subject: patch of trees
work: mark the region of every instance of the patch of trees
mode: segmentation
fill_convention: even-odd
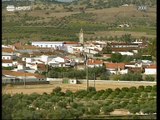
[[[85,79],[86,77],[86,70],[77,70],[73,68],[50,68],[49,72],[48,73],[48,77],[55,78],[72,78],[81,79]],[[88,78],[92,80],[98,78],[105,80],[109,78],[109,76],[108,72],[107,72],[105,67],[104,66],[102,67],[88,68]]]
[[[111,56],[112,57],[107,60],[114,62],[113,63],[125,62],[129,62],[133,60],[134,58],[132,56],[122,55],[119,53],[112,53]]]
[[[113,90],[109,88],[105,90],[96,91],[96,89],[92,87],[89,87],[88,91],[84,90],[79,90],[75,92],[68,90],[66,92],[62,92],[62,90],[60,87],[56,87],[50,94],[44,93],[42,95],[35,93],[29,95],[27,94],[16,94],[12,95],[8,94],[2,94],[2,119],[77,119],[83,117],[84,115],[91,116],[100,115],[98,114],[104,115],[108,115],[113,111],[116,109],[126,109],[130,112],[134,114],[134,115],[141,112],[149,115],[153,115],[153,113],[156,113],[156,85],[152,86],[147,86],[131,87],[129,88],[125,87],[121,89],[117,88]]]

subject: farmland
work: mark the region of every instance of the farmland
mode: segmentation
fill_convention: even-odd
[[[64,93],[60,87],[53,88],[50,94],[45,92],[42,94],[33,93],[29,95],[21,93],[22,94],[15,94],[11,96],[10,94],[3,94],[2,100],[3,106],[2,117],[8,119],[14,118],[19,119],[48,119],[52,118],[57,119],[64,119],[68,118],[72,119],[85,118],[107,118],[109,117],[116,118],[116,116],[121,119],[126,118],[136,119],[145,118],[152,119],[156,119],[155,112],[156,114],[156,85],[152,86],[142,86],[136,87],[129,87],[117,88],[113,90],[109,88],[108,89],[96,91],[93,87],[89,87],[88,91],[84,90],[79,90],[75,92],[68,90],[67,89]]]
[[[4,9],[2,12],[2,36],[3,40],[9,39],[11,43],[18,41],[42,40],[59,41],[78,41],[78,37],[77,35],[80,29],[83,28],[85,41],[97,39],[102,40],[108,40],[108,37],[112,36],[113,37],[120,37],[125,34],[131,34],[135,38],[139,38],[143,37],[154,38],[156,37],[156,7],[154,6],[150,7],[148,11],[144,12],[138,11],[135,5],[130,5],[126,7],[121,6],[119,7],[115,7],[100,9],[89,9],[91,8],[85,9],[84,13],[79,10],[67,11],[63,8],[57,12],[57,10],[48,9],[32,10],[28,12],[27,11],[17,12],[8,12]],[[128,28],[118,28],[118,24],[119,25],[125,23],[131,26]],[[39,5],[39,7],[43,7]]]

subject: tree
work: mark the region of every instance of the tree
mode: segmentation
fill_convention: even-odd
[[[129,91],[133,93],[135,93],[137,90],[138,89],[134,86],[133,86],[129,88]]]
[[[113,111],[113,107],[111,105],[109,106],[103,106],[102,109],[105,115],[106,114],[111,114],[109,113]]]
[[[96,91],[96,88],[94,87],[88,87],[88,90],[89,92]]]
[[[57,87],[52,90],[53,93],[57,93],[61,92],[62,88],[61,90],[61,87]]]
[[[94,106],[90,107],[90,114],[95,115],[99,115],[100,111],[99,107],[97,106]]]
[[[142,85],[138,87],[138,91],[140,92],[144,91],[144,85],[143,87]]]
[[[154,81],[156,79],[152,76],[148,75],[146,77],[145,75],[145,80],[148,81]]]
[[[133,107],[129,108],[129,112],[133,113],[133,114],[141,112],[140,111],[140,107],[138,106],[131,106]]]
[[[131,34],[124,34],[126,35],[122,35],[121,39],[123,39],[121,40],[127,43],[131,43],[132,37],[131,39]]]
[[[152,88],[152,86],[146,86],[144,90],[146,92],[151,92]]]

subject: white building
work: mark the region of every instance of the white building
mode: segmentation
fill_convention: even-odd
[[[35,46],[45,48],[51,48],[58,49],[62,49],[64,45],[64,42],[57,42],[53,41],[55,42],[45,41],[39,41],[35,42],[32,42],[32,45]]]
[[[2,60],[2,67],[12,67],[13,65],[13,61],[11,60]]]
[[[150,75],[156,75],[157,72],[155,71],[157,71],[156,66],[157,65],[151,65],[147,68],[145,68],[145,73],[143,74]]]
[[[8,5],[6,8],[7,11],[15,11],[15,6],[13,5]]]
[[[4,53],[6,54],[2,53],[2,59],[5,60],[12,60],[12,54],[8,53]]]

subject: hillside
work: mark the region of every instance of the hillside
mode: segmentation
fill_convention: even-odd
[[[21,5],[32,5],[32,11],[22,11],[10,12],[6,11],[5,6],[10,3],[4,2],[2,3],[3,8],[2,15],[2,36],[3,40],[10,39],[12,43],[18,41],[45,40],[51,40],[62,41],[66,40],[73,41],[78,41],[78,37],[77,35],[80,29],[83,28],[85,35],[85,40],[91,40],[96,39],[107,40],[111,37],[120,37],[125,34],[130,34],[136,38],[142,37],[144,36],[150,38],[156,37],[156,9],[154,0],[149,0],[146,2],[148,5],[148,10],[144,11],[137,10],[138,0],[133,2],[127,6],[123,6],[124,3],[130,3],[132,0],[128,0],[128,2],[124,2],[124,0],[120,0],[123,2],[115,2],[112,0],[108,0],[108,2],[105,0],[88,0],[74,1],[70,3],[64,3],[46,0],[44,3],[42,0],[35,0],[33,4],[28,2],[24,2],[16,3],[16,6]],[[118,26],[122,24],[127,24],[130,26],[126,28],[119,28]],[[141,4],[144,2],[142,0]]]

